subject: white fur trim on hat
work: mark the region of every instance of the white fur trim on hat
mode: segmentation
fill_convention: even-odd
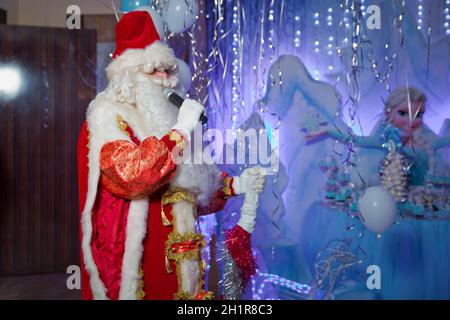
[[[143,49],[129,49],[124,52],[118,57],[110,63],[106,69],[106,73],[109,80],[111,80],[113,76],[122,74],[128,69],[142,66],[146,69],[145,72],[150,73],[154,70],[160,68],[165,70],[169,70],[175,67],[177,63],[173,50],[159,41],[157,41]]]

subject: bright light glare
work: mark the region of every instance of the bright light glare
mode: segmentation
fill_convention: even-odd
[[[8,66],[0,66],[0,97],[4,96],[3,97],[7,99],[12,99],[16,97],[19,92],[22,82],[20,70],[16,67]]]

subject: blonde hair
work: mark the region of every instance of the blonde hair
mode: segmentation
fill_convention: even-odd
[[[391,112],[399,105],[405,101],[416,102],[422,102],[423,104],[428,100],[424,93],[420,90],[414,87],[399,87],[394,90],[389,96],[386,101],[384,111],[386,117],[388,118]]]

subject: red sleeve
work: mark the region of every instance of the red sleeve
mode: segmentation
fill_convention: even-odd
[[[175,172],[176,166],[174,162],[173,155],[177,152],[181,152],[184,145],[184,140],[183,136],[175,131],[172,131],[160,140],[154,137],[150,137],[146,139],[139,145],[129,141],[123,140],[119,140],[108,143],[103,146],[100,155],[101,183],[108,191],[117,196],[128,199],[135,199],[152,193],[168,182]]]
[[[225,243],[228,250],[232,258],[241,272],[242,272],[242,278],[244,287],[252,275],[256,272],[256,265],[251,249],[251,234],[244,230],[244,229],[237,225],[233,229],[226,231],[226,238]]]
[[[214,213],[223,210],[227,200],[231,197],[236,195],[232,186],[233,182],[233,177],[229,177],[227,173],[222,173],[222,188],[216,191],[211,200],[209,201],[208,206],[199,206],[197,210],[199,215],[205,215]]]

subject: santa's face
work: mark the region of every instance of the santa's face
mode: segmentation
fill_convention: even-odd
[[[143,66],[132,75],[132,86],[134,90],[136,105],[138,110],[149,127],[159,139],[168,132],[176,123],[178,112],[178,108],[166,99],[163,93],[166,88],[176,87],[178,81],[176,74],[176,70],[172,68],[164,70],[159,70],[155,69],[150,72]]]
[[[139,70],[142,75],[155,84],[164,88],[175,88],[178,84],[177,71],[176,67],[168,67],[171,69],[166,69],[162,68],[158,69],[154,69],[152,72],[148,72],[144,66]]]
[[[425,111],[425,107],[423,102],[411,102],[409,107],[408,101],[404,101],[404,102],[395,107],[389,114],[389,121],[396,127],[400,129],[405,136],[411,137],[415,130],[421,127]]]
[[[157,87],[163,88],[175,88],[178,84],[177,70],[176,66],[171,66],[161,67],[157,69],[151,66],[145,65],[140,67],[136,73],[136,78],[134,79],[138,82],[150,82]]]

